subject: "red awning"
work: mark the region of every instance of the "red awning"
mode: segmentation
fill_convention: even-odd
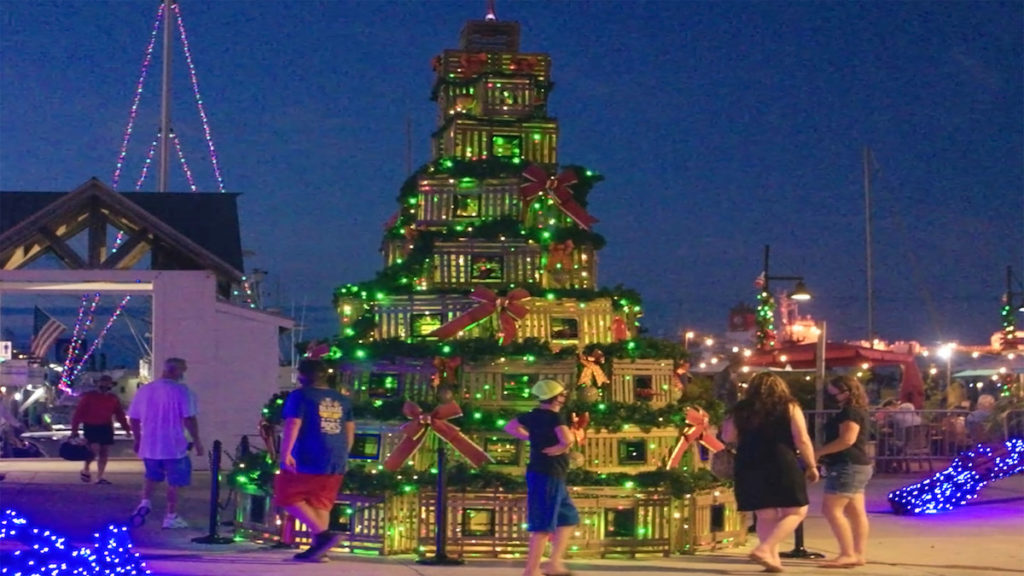
[[[901,366],[902,370],[900,397],[912,398],[915,405],[919,403],[918,398],[923,401],[924,388],[923,381],[913,355],[880,350],[837,342],[828,342],[825,346],[825,368],[834,367],[856,366],[865,363],[895,365]],[[758,366],[778,368],[813,369],[816,364],[817,343],[793,345],[773,350],[755,352],[744,361],[749,366]]]

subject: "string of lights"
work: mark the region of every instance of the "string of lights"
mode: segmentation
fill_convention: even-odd
[[[86,312],[86,307],[89,297],[88,293],[83,295],[78,315],[67,352],[58,386],[63,391],[70,392],[71,372],[74,361],[81,347],[81,342],[93,322],[95,310],[100,298],[100,293],[95,293],[91,305]]]
[[[102,531],[94,534],[94,547],[77,548],[69,543],[67,538],[51,531],[32,526],[27,519],[12,509],[6,509],[0,517],[0,544],[5,548],[11,543],[22,548],[11,554],[6,554],[0,574],[35,576],[66,574],[80,576],[104,576],[115,574],[128,576],[151,573],[137,552],[133,550],[128,528],[109,525]]]
[[[152,29],[149,43],[146,49],[130,112],[128,123],[124,133],[112,180],[112,189],[117,190],[127,151],[143,90],[144,83],[150,66],[160,24],[163,17],[164,4],[161,3]]]
[[[102,343],[106,335],[113,324],[123,311],[131,297],[130,295],[126,295],[112,314],[109,320],[95,339],[86,353],[81,358],[71,374],[70,380],[74,380],[80,373],[84,367],[86,362],[91,356],[96,348]]]
[[[183,169],[191,191],[196,192],[197,188],[185,156],[184,156],[180,140],[177,135],[177,134],[171,131],[171,138],[172,138],[178,155],[179,161]]]
[[[135,190],[139,191],[148,175],[161,135],[158,131],[155,137],[152,141],[148,149],[146,157],[139,178],[136,183]],[[115,242],[115,250],[120,245],[123,232],[119,232],[117,239]]]
[[[190,47],[184,26],[179,3],[175,3],[173,7],[176,17],[180,37],[184,47],[184,51],[194,94],[202,123],[203,129],[219,191],[224,193],[225,189],[222,175],[218,163],[216,150],[214,146],[208,119],[198,85],[196,69],[193,63]]]
[[[928,514],[952,510],[978,497],[980,490],[993,481],[1012,475],[1024,473],[1024,439],[1011,439],[1002,444],[981,444],[960,454],[948,468],[920,482],[899,489],[889,493],[888,500],[895,514],[905,515]]]

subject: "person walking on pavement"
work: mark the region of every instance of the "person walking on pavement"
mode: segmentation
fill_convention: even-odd
[[[298,365],[298,378],[302,386],[288,394],[282,410],[281,473],[274,478],[274,503],[309,528],[312,538],[309,548],[294,555],[296,561],[319,562],[328,560],[327,552],[337,544],[343,535],[330,530],[329,514],[335,502],[347,468],[348,454],[354,443],[355,428],[351,400],[329,386],[327,380],[327,366],[320,359],[304,359]]]
[[[834,377],[826,386],[827,398],[826,408],[840,410],[826,421],[824,432],[825,444],[817,450],[826,470],[822,510],[837,540],[840,549],[837,557],[821,564],[822,568],[850,568],[866,564],[866,548],[869,532],[869,522],[865,505],[865,489],[874,472],[867,452],[868,428],[867,396],[859,380],[850,374]]]
[[[131,519],[133,525],[142,525],[152,508],[151,497],[156,485],[166,481],[166,512],[162,525],[164,529],[187,528],[188,524],[177,512],[177,492],[180,487],[189,486],[191,479],[191,462],[188,455],[190,438],[197,456],[203,456],[204,449],[199,435],[195,394],[182,381],[187,370],[186,360],[179,358],[170,358],[165,361],[161,378],[140,387],[131,404],[128,413],[134,435],[134,450],[146,465],[142,499]]]
[[[537,382],[532,389],[532,394],[538,398],[540,404],[530,412],[522,414],[508,423],[504,429],[506,433],[530,443],[530,457],[526,473],[527,495],[527,530],[531,534],[523,576],[567,576],[571,573],[564,564],[564,559],[574,527],[580,523],[579,514],[568,492],[566,481],[569,465],[569,451],[576,438],[561,411],[567,397],[564,385],[556,380],[545,379]],[[542,555],[549,540],[551,541],[551,555],[545,566],[541,566]]]
[[[97,484],[111,484],[104,476],[109,456],[109,447],[114,444],[114,429],[112,420],[116,419],[130,437],[131,429],[120,400],[112,391],[114,383],[113,378],[108,375],[101,375],[97,381],[97,389],[85,392],[80,398],[72,417],[71,426],[71,438],[78,438],[81,423],[85,439],[92,453],[97,458]],[[91,482],[91,473],[90,469],[92,458],[85,459],[80,476],[81,482]]]
[[[807,432],[803,412],[784,381],[777,375],[763,371],[750,380],[745,397],[735,405],[722,427],[722,438],[727,443],[737,442],[735,462],[735,491],[738,510],[754,511],[757,517],[756,530],[760,542],[747,557],[764,568],[766,572],[783,572],[778,544],[796,530],[808,512],[807,484],[819,480],[812,443]],[[801,458],[806,466],[801,470]]]

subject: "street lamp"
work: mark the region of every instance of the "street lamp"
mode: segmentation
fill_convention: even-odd
[[[770,246],[766,244],[764,248],[764,255],[763,270],[755,285],[761,289],[758,299],[758,305],[756,317],[757,327],[757,344],[760,349],[770,349],[775,346],[776,340],[774,329],[774,312],[775,304],[770,289],[770,282],[774,280],[779,281],[795,281],[794,289],[788,294],[788,298],[798,301],[807,301],[812,297],[805,284],[803,276],[773,276],[769,274]]]
[[[684,335],[684,348],[689,351],[689,341],[695,337],[695,333],[692,331],[686,331]]]
[[[788,281],[795,281],[794,289],[787,295],[790,299],[801,301],[806,301],[811,299],[812,295],[807,289],[802,276],[773,276],[769,274],[769,264],[770,246],[766,244],[764,248],[763,287],[764,291],[769,292],[769,284],[771,280]]]
[[[953,353],[957,346],[956,343],[951,342],[943,345],[937,350],[936,354],[941,358],[946,359],[946,386],[948,390],[952,382],[951,367],[951,362]]]

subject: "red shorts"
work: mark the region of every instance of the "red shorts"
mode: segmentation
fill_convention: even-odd
[[[330,510],[335,503],[343,478],[342,474],[310,474],[282,471],[274,477],[274,503],[281,508],[303,502],[307,503],[313,508],[323,510]]]

